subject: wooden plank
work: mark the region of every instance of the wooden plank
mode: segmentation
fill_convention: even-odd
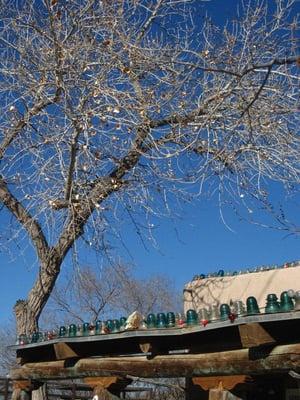
[[[254,323],[271,322],[286,323],[286,321],[300,320],[300,311],[295,311],[293,312],[286,313],[264,314],[241,317],[237,318],[233,325],[229,320],[210,323],[205,327],[199,325],[190,327],[179,328],[157,329],[138,330],[128,331],[110,334],[93,335],[85,337],[74,337],[56,338],[48,341],[35,343],[24,345],[15,345],[10,347],[16,350],[24,350],[30,348],[37,348],[43,346],[49,346],[49,344],[58,343],[77,343],[84,342],[107,341],[121,340],[124,338],[132,338],[136,337],[138,338],[151,337],[155,338],[173,336],[184,336],[199,332],[206,332],[210,330],[217,330],[227,328],[233,328],[239,326],[237,325]]]
[[[243,383],[248,382],[252,379],[250,376],[244,375],[234,375],[232,376],[224,376],[202,377],[196,377],[192,378],[193,383],[194,385],[198,385],[204,390],[208,390],[218,388],[221,384],[224,389],[229,390],[233,389],[236,385]]]
[[[22,367],[11,371],[11,376],[13,380],[33,379],[38,380],[108,376],[115,376],[116,372],[121,376],[158,377],[199,376],[238,375],[246,375],[271,373],[286,373],[291,370],[300,371],[300,343],[287,345],[282,345],[271,348],[260,348],[258,352],[251,349],[242,349],[215,353],[199,354],[159,355],[150,359],[145,356],[89,358],[79,360],[73,365],[66,367],[62,361],[33,363],[26,364]]]
[[[60,342],[62,343],[55,343],[54,346],[55,355],[57,360],[61,360],[78,357],[78,354],[75,353],[67,343]]]
[[[245,348],[249,348],[258,346],[262,345],[275,343],[275,339],[262,327],[262,325],[256,322],[257,323],[243,324],[238,326],[241,342],[243,347]]]

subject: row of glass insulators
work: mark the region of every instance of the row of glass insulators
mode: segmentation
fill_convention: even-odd
[[[187,310],[187,324],[191,325],[204,321],[211,322],[220,320],[223,321],[230,319],[232,321],[238,316],[243,316],[260,314],[260,310],[256,298],[251,296],[246,299],[246,308],[242,301],[235,301],[231,307],[227,304],[222,304],[219,306],[211,306],[209,310],[202,308],[197,314],[195,310]],[[296,292],[289,290],[281,293],[279,302],[276,294],[268,294],[266,300],[266,305],[263,312],[267,313],[288,312],[294,310],[300,310],[300,291]]]
[[[211,306],[208,310],[203,308],[197,313],[195,310],[191,309],[186,312],[186,318],[183,318],[180,313],[167,312],[169,313],[148,314],[147,319],[140,324],[139,329],[156,329],[177,327],[190,326],[196,325],[201,322],[204,326],[209,322],[230,320],[233,322],[236,317],[241,316],[260,314],[260,310],[256,298],[251,296],[246,299],[246,308],[242,301],[234,301],[232,307],[224,303],[219,306]],[[25,335],[20,335],[17,342],[18,345],[33,343],[54,339],[58,337],[69,337],[86,336],[119,332],[124,331],[127,319],[123,316],[118,320],[96,321],[95,324],[85,323],[78,325],[72,324],[67,327],[61,326],[58,331],[38,332],[34,332],[29,338]],[[300,310],[300,291],[294,292],[292,289],[281,293],[279,302],[276,294],[268,294],[266,300],[265,313],[288,312],[294,310]]]
[[[122,317],[118,320],[107,320],[106,322],[98,320],[94,323],[90,323],[86,322],[81,325],[71,324],[67,327],[62,325],[58,330],[54,330],[45,332],[33,332],[29,337],[23,334],[18,337],[17,344],[19,345],[31,343],[35,343],[54,339],[64,337],[76,337],[112,333],[123,331],[125,330],[125,325],[127,320],[126,317]]]
[[[281,266],[276,265],[270,266],[266,266],[256,267],[252,269],[243,270],[237,271],[232,271],[234,272],[229,271],[225,272],[222,268],[217,272],[210,273],[206,274],[201,273],[203,274],[196,275],[193,277],[193,281],[198,280],[215,277],[233,276],[245,274],[258,272],[271,270],[284,268],[295,267],[300,266],[300,261],[298,261],[294,262],[286,263]]]
[[[89,336],[102,334],[115,333],[124,331],[127,319],[125,317],[121,317],[118,321],[118,319],[104,321],[98,320],[94,323],[84,323],[80,325],[71,324],[67,327],[61,326],[57,332],[56,330],[45,332],[35,332],[29,336],[23,334],[19,336],[16,344],[21,345],[40,342],[64,337],[72,337]],[[146,321],[142,321],[138,329],[159,328],[164,328],[184,325],[184,320],[181,316],[181,314],[177,314],[170,312],[166,314],[162,313],[156,314],[149,314]]]

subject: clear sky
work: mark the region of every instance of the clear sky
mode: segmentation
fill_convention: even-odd
[[[286,261],[290,261],[300,259],[300,236],[288,235],[284,232],[263,228],[240,221],[230,210],[225,210],[225,217],[230,229],[222,222],[216,201],[209,199],[184,208],[180,219],[175,221],[167,220],[159,220],[154,230],[156,240],[159,245],[157,249],[148,242],[146,250],[132,227],[123,226],[122,236],[128,251],[123,246],[118,250],[121,258],[136,264],[138,268],[137,273],[141,277],[156,273],[165,273],[173,278],[179,290],[196,274],[216,271],[221,268],[227,270],[238,270],[261,265],[282,264]],[[12,307],[17,299],[26,297],[36,275],[37,267],[32,252],[29,247],[20,254],[17,248],[12,249],[13,255],[12,259],[7,253],[0,253],[1,276],[0,283],[0,324],[5,323],[12,315]],[[232,16],[235,11],[237,0],[212,0],[203,4],[203,10],[211,14],[216,21]],[[290,219],[297,220],[300,214],[297,205],[290,208]],[[0,222],[2,226],[8,223],[8,218],[3,213]],[[85,262],[91,263],[91,258],[83,253],[81,259]],[[71,263],[68,258],[65,264]]]
[[[196,274],[214,272],[221,268],[230,271],[244,269],[261,265],[282,264],[286,261],[300,260],[300,237],[293,235],[288,236],[284,233],[274,230],[266,229],[240,221],[228,211],[228,217],[227,221],[233,231],[229,230],[221,220],[218,208],[213,202],[209,201],[186,207],[182,214],[182,218],[174,222],[169,220],[161,220],[155,229],[155,236],[160,248],[156,249],[149,243],[147,243],[147,251],[131,227],[124,227],[122,234],[126,247],[130,252],[130,257],[124,247],[119,248],[119,253],[122,258],[137,265],[137,274],[142,277],[155,273],[166,273],[174,279],[176,286],[179,290]],[[18,256],[12,261],[4,254],[0,254],[1,273],[0,288],[0,324],[8,320],[12,314],[12,308],[16,299],[25,297],[32,284],[37,268],[32,255],[28,248],[24,255]],[[82,262],[92,263],[89,255],[83,253],[81,257]],[[66,260],[65,267],[71,262]],[[294,214],[296,220],[296,209]]]

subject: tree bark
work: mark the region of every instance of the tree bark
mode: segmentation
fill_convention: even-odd
[[[23,334],[29,335],[38,330],[38,319],[51,293],[56,281],[58,275],[60,271],[60,267],[62,262],[62,258],[55,256],[55,252],[52,250],[49,255],[45,254],[40,269],[37,279],[26,300],[18,300],[14,306],[14,310],[16,319],[17,333],[18,335]]]

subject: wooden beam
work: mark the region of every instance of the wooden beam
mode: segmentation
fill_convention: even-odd
[[[117,382],[119,378],[115,376],[116,377],[111,376],[113,377],[90,377],[84,378],[84,383],[93,388],[99,386],[104,387],[102,388],[107,388],[113,384],[117,383]]]
[[[17,389],[29,391],[33,389],[33,386],[31,380],[20,380],[13,383],[13,388],[14,390]]]
[[[154,345],[150,342],[147,341],[143,342],[145,341],[140,341],[139,345],[140,349],[143,353],[150,353],[155,352],[153,346]]]
[[[244,348],[248,348],[269,344],[275,343],[275,339],[265,330],[261,324],[256,322],[256,323],[243,324],[238,326],[241,341],[242,345]]]
[[[218,388],[221,384],[223,389],[229,390],[233,389],[236,385],[247,382],[251,381],[253,379],[249,376],[245,375],[235,375],[231,376],[223,376],[201,377],[196,377],[192,378],[192,381],[194,385],[199,385],[202,389],[206,391],[212,389]]]
[[[69,363],[61,361],[33,363],[29,363],[20,368],[11,370],[11,379],[16,380],[32,379],[39,380],[70,378],[77,378],[105,376],[123,376],[130,375],[142,377],[159,377],[198,376],[239,375],[254,375],[269,373],[286,373],[291,370],[300,371],[300,343],[294,344],[277,346],[273,348],[243,349],[216,353],[167,355],[160,355],[149,359],[145,356],[89,358],[81,359],[74,363]]]
[[[55,343],[54,346],[55,355],[57,360],[61,360],[78,357],[78,353],[77,355],[68,344],[63,342],[58,342],[60,343]]]

